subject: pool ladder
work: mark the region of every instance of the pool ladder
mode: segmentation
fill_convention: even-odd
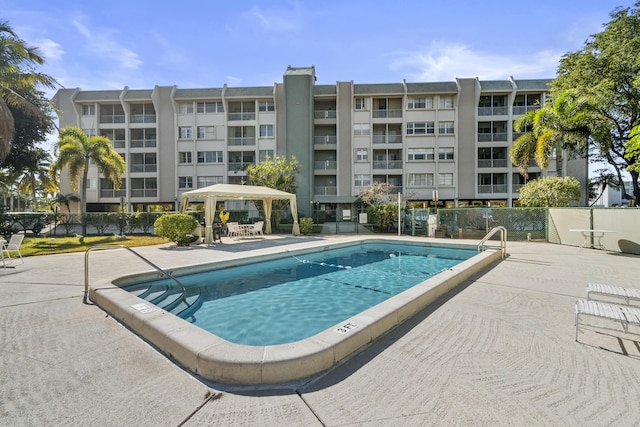
[[[506,250],[507,244],[507,229],[502,226],[498,226],[491,229],[487,234],[478,244],[478,253],[481,249],[488,240],[499,231],[500,233],[500,244],[502,259],[508,258],[508,254]]]
[[[87,303],[89,280],[89,254],[94,250],[103,250],[124,249],[130,252],[161,273],[162,276],[165,276],[171,279],[178,284],[182,292],[182,300],[189,308],[190,304],[187,300],[187,289],[181,282],[170,273],[164,270],[129,247],[125,245],[96,245],[98,246],[93,246],[88,249],[85,254],[84,268],[85,272],[84,277],[84,302]]]

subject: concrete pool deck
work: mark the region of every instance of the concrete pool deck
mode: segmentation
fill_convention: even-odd
[[[585,284],[592,281],[640,288],[640,257],[596,250],[534,242],[509,242],[510,258],[481,273],[344,363],[308,383],[274,389],[236,388],[205,384],[177,366],[97,307],[82,303],[84,287],[84,253],[31,257],[14,269],[0,270],[0,425],[188,425],[327,425],[556,425],[561,424],[634,425],[640,417],[640,343],[581,328],[578,343],[574,342],[574,300],[586,297]],[[264,239],[226,243],[213,248],[196,247],[184,249],[160,246],[135,249],[163,269],[270,251],[275,247],[299,247],[321,238],[268,236]],[[145,264],[124,251],[101,251],[90,254],[90,279],[149,270]],[[349,238],[338,236],[325,239],[332,241]]]

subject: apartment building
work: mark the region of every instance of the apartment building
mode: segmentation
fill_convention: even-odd
[[[89,135],[104,135],[110,139],[127,164],[122,188],[118,191],[92,167],[88,180],[87,205],[89,211],[114,211],[124,202],[129,210],[145,210],[152,205],[176,206],[182,192],[218,183],[240,183],[246,180],[246,166],[274,156],[295,156],[303,168],[297,178],[299,211],[304,216],[317,209],[341,210],[353,207],[360,189],[375,182],[387,182],[407,199],[428,206],[512,206],[517,203],[519,189],[526,181],[508,159],[509,148],[518,135],[513,131],[513,120],[528,111],[539,108],[546,100],[549,80],[524,80],[486,81],[470,78],[448,82],[363,84],[339,81],[334,85],[316,85],[315,67],[287,68],[280,83],[265,87],[230,87],[195,89],[161,86],[145,90],[84,91],[79,89],[61,89],[54,97],[61,126],[78,126]],[[587,159],[570,159],[563,155],[562,170],[587,185]],[[553,159],[548,170],[542,171],[532,164],[529,179],[557,173]],[[71,192],[67,176],[62,174],[61,192]]]

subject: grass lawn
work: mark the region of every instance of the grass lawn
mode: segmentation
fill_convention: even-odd
[[[123,238],[118,238],[114,236],[88,236],[80,238],[78,237],[31,237],[27,234],[20,248],[22,256],[44,255],[77,252],[83,252],[92,246],[101,245],[124,245],[130,247],[154,245],[169,243],[166,239],[151,235],[134,235]]]

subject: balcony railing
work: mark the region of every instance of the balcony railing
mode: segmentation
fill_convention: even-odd
[[[112,141],[114,148],[118,149],[119,148],[125,148],[126,144],[126,141],[124,140],[114,140]]]
[[[157,189],[132,189],[131,192],[131,197],[157,197]]]
[[[508,115],[508,108],[505,106],[494,106],[492,107],[478,107],[478,115],[481,116],[504,115]]]
[[[103,115],[105,116],[100,116],[100,123],[102,124],[115,123],[125,123],[125,115]]]
[[[317,170],[335,170],[338,163],[334,160],[325,160],[323,161],[314,161],[314,169]]]
[[[527,113],[528,111],[532,111],[540,109],[540,105],[533,105],[531,106],[513,106],[512,109],[512,114],[515,115],[521,115]]]
[[[131,142],[131,148],[152,148],[156,147],[157,142],[155,138],[153,139],[132,139]]]
[[[372,113],[372,117],[375,118],[402,118],[402,109],[383,109],[381,110],[373,110]]]
[[[373,135],[373,143],[380,144],[387,144],[402,143],[402,135],[391,135],[386,134],[382,135]]]
[[[403,164],[402,160],[384,160],[380,161],[374,161],[373,164],[373,169],[402,169],[402,164]]]
[[[478,136],[478,141],[481,142],[504,141],[507,141],[507,133],[505,132],[497,132],[495,133],[479,133]]]
[[[326,144],[336,144],[337,142],[337,136],[333,135],[325,135],[321,136],[314,136],[314,144],[319,144],[317,145]]]
[[[157,164],[130,164],[130,172],[135,173],[155,173],[157,170]]]
[[[314,194],[317,195],[333,196],[337,195],[337,187],[335,186],[315,186],[314,189]]]
[[[240,121],[255,120],[256,116],[256,112],[229,112],[228,115],[228,120],[231,121]]]
[[[498,184],[494,185],[478,185],[478,193],[484,193],[482,194],[493,193],[506,193],[507,191],[507,185],[505,184]]]
[[[481,168],[502,167],[506,167],[507,165],[507,160],[505,159],[479,159],[478,162],[478,167]]]
[[[255,145],[256,143],[256,138],[254,137],[229,137],[227,142],[229,147],[230,146],[244,146]]]
[[[314,111],[314,118],[317,119],[335,119],[336,117],[336,111],[334,110],[318,110]]]
[[[228,165],[228,171],[238,171],[245,170],[247,166],[248,166],[255,163],[252,162],[230,162]]]
[[[131,123],[155,123],[156,121],[156,115],[154,114],[134,114],[132,115],[131,116]]]
[[[121,190],[107,189],[101,189],[100,193],[100,197],[104,198],[108,198],[121,197],[126,196],[126,190],[122,189]]]

